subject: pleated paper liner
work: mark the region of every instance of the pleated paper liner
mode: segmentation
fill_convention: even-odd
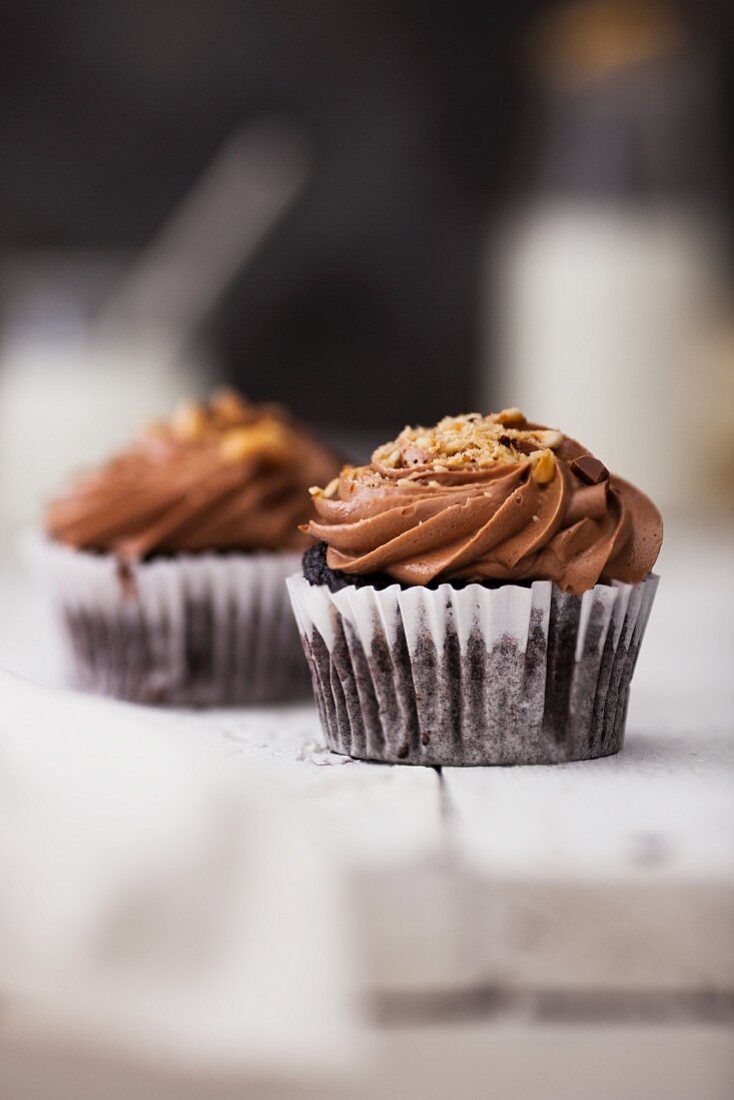
[[[76,687],[136,702],[181,705],[233,705],[305,698],[309,693],[309,674],[286,594],[285,579],[299,563],[300,555],[291,553],[247,553],[184,555],[141,562],[122,569],[115,556],[78,551],[32,534],[23,539],[24,554],[44,576],[61,627],[69,678]]]
[[[525,587],[510,584],[492,589],[473,583],[460,590],[445,584],[435,589],[348,587],[334,593],[297,575],[287,583],[312,677],[315,697],[327,741],[332,751],[367,760],[435,766],[546,763],[595,758],[618,752],[623,742],[630,683],[659,578],[652,575],[638,585],[598,585],[581,596],[568,595],[546,580]]]

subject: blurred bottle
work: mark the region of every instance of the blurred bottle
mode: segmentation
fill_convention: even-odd
[[[698,498],[701,478],[691,438],[695,366],[700,342],[712,319],[720,289],[716,234],[717,174],[712,101],[706,67],[672,6],[640,0],[591,0],[560,7],[537,29],[534,56],[541,94],[540,134],[528,196],[492,241],[488,289],[495,341],[492,358],[501,364],[496,390],[486,394],[487,404],[518,405],[530,416],[561,427],[588,444],[616,472],[630,477],[664,506],[686,505]]]

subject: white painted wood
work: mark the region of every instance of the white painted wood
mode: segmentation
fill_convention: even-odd
[[[307,1077],[296,1083],[289,1073],[285,1051],[282,1079],[229,1078],[224,1075],[204,1079],[177,1073],[174,1067],[156,1068],[134,1060],[112,1060],[100,1052],[81,1052],[51,1041],[44,1050],[15,1043],[12,1036],[0,1039],[3,1093],[13,1100],[152,1100],[242,1100],[243,1096],[269,1100],[519,1100],[731,1100],[734,1077],[734,1049],[729,1032],[715,1025],[674,1024],[642,1027],[589,1025],[528,1027],[519,1022],[465,1021],[460,1025],[427,1024],[373,1031],[368,1056],[347,1075],[317,1080]]]
[[[483,982],[533,988],[734,989],[734,739],[724,734],[700,734],[695,739],[638,734],[620,757],[554,767],[446,770],[443,776],[452,813],[455,853],[466,869],[467,907],[475,916],[477,964]]]
[[[385,867],[437,856],[444,842],[438,773],[431,769],[365,763],[329,752],[324,743],[317,714],[311,703],[283,707],[263,707],[233,710],[181,711],[170,717],[205,739],[215,754],[224,754],[233,766],[246,768],[252,759],[265,759],[278,767],[301,796],[318,805],[329,824],[335,847],[348,860]]]
[[[426,1100],[430,1097],[455,1100],[483,1100],[494,1097],[509,1100],[653,1100],[730,1100],[734,1078],[734,1056],[730,1036],[723,1028],[680,1026],[617,1027],[548,1025],[533,1029],[519,1022],[466,1021],[459,1027],[426,1026],[405,1028],[387,1035],[373,1088],[375,1097],[399,1096],[403,1100]]]
[[[317,716],[312,706],[216,713],[196,719],[217,751],[225,751],[234,765],[246,768],[253,757],[274,758],[304,799],[317,806],[333,845],[333,858],[341,858],[349,883],[363,985],[369,992],[392,993],[462,989],[471,981],[472,969],[462,943],[463,916],[457,909],[456,875],[447,860],[439,778],[436,770],[364,763],[330,753],[323,745]]]
[[[619,758],[552,768],[445,770],[441,792],[435,771],[363,764],[330,754],[323,746],[317,716],[311,705],[230,711],[155,712],[156,719],[201,740],[240,769],[265,756],[292,781],[293,794],[317,805],[350,883],[365,988],[383,995],[426,994],[498,985],[517,990],[731,990],[733,986],[734,868],[734,716],[731,623],[734,606],[733,534],[673,524],[660,561],[661,584],[633,686],[627,747]],[[40,599],[8,553],[0,555],[0,664],[41,682],[59,682],[56,653]]]
[[[492,874],[529,880],[551,876],[588,882],[624,879],[631,882],[706,882],[734,871],[734,738],[726,734],[701,732],[694,741],[682,735],[632,733],[625,751],[614,757],[563,765],[485,769],[444,769],[443,777],[455,817],[455,835],[463,855]]]

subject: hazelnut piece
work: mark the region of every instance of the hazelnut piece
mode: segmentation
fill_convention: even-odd
[[[179,404],[175,409],[170,419],[170,427],[172,435],[181,442],[194,442],[202,440],[206,435],[208,427],[208,419],[204,408],[196,402],[186,401]]]
[[[503,410],[496,415],[496,419],[499,424],[506,426],[518,425],[525,422],[526,418],[519,408],[512,407]]]
[[[267,421],[256,425],[231,428],[223,433],[219,449],[221,458],[229,462],[238,462],[256,456],[278,461],[283,460],[287,455],[287,438],[284,429],[275,421]]]
[[[248,418],[250,407],[245,399],[236,390],[228,388],[221,388],[214,392],[210,402],[210,407],[217,420],[223,425],[235,425],[244,423]]]
[[[533,463],[532,476],[536,483],[543,485],[547,484],[552,480],[555,475],[556,469],[556,457],[550,449],[545,449],[534,458]]]

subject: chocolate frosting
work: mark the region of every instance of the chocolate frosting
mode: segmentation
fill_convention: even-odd
[[[336,487],[314,495],[317,516],[305,529],[313,537],[328,543],[327,566],[348,574],[386,573],[399,582],[420,585],[436,580],[519,581],[550,579],[566,592],[581,593],[600,581],[640,582],[653,569],[662,541],[662,517],[650,500],[629,483],[611,474],[593,485],[572,470],[572,462],[590,453],[576,441],[526,421],[515,409],[483,419],[475,414],[442,422],[433,429],[408,429],[394,442],[377,449],[369,466],[345,468]],[[453,430],[471,441],[460,450],[445,447]]]
[[[307,487],[337,475],[342,460],[278,408],[251,405],[231,390],[216,394],[209,405],[185,404],[166,423],[151,425],[138,442],[99,469],[78,477],[68,492],[48,505],[45,520],[46,531],[54,540],[78,548],[116,553],[124,558],[143,558],[152,554],[236,550],[299,550],[308,541],[297,528],[314,515]]]

